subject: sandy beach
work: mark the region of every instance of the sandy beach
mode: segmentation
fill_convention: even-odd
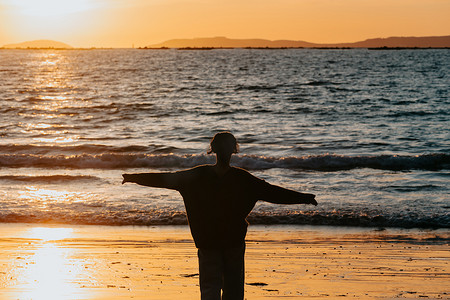
[[[48,225],[36,224],[0,224],[0,299],[199,299],[198,276],[196,251],[187,226],[129,227]],[[346,298],[379,299],[405,298],[450,299],[450,254],[448,246],[450,235],[448,230],[427,231],[409,230],[386,230],[300,226],[251,226],[247,238],[246,267],[246,299],[309,298],[322,299]]]

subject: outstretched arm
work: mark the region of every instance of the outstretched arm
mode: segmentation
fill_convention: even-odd
[[[315,194],[303,193],[273,185],[261,180],[260,188],[259,189],[260,195],[259,199],[267,202],[279,204],[309,204],[317,206],[317,202],[315,199]]]
[[[179,186],[180,176],[178,173],[138,173],[136,174],[123,174],[123,179],[122,184],[129,182],[131,183],[135,183],[146,186],[164,188],[175,189]]]

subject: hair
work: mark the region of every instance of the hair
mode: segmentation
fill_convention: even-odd
[[[220,132],[215,134],[210,143],[210,147],[208,151],[207,152],[208,154],[221,152],[221,150],[224,146],[232,148],[232,153],[238,153],[239,149],[239,146],[236,139],[233,134],[227,131],[223,131],[225,132]]]

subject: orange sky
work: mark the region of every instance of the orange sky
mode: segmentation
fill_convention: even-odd
[[[231,38],[252,38],[301,40],[318,43],[351,42],[377,37],[402,36],[427,36],[450,35],[450,0],[444,0],[0,0],[0,45],[39,39],[49,39],[61,41],[76,47],[119,47],[144,46],[175,38],[184,38],[225,36]]]

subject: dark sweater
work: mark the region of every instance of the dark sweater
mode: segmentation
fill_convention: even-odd
[[[148,186],[173,189],[179,191],[184,200],[189,224],[194,241],[197,248],[223,248],[239,246],[244,242],[248,224],[246,218],[253,208],[258,200],[282,204],[290,204],[305,203],[306,199],[310,199],[312,195],[301,193],[276,186],[254,176],[245,170],[239,168],[231,167],[223,176],[219,177],[211,165],[203,165],[186,170],[170,173],[152,173],[130,174],[129,181]]]

